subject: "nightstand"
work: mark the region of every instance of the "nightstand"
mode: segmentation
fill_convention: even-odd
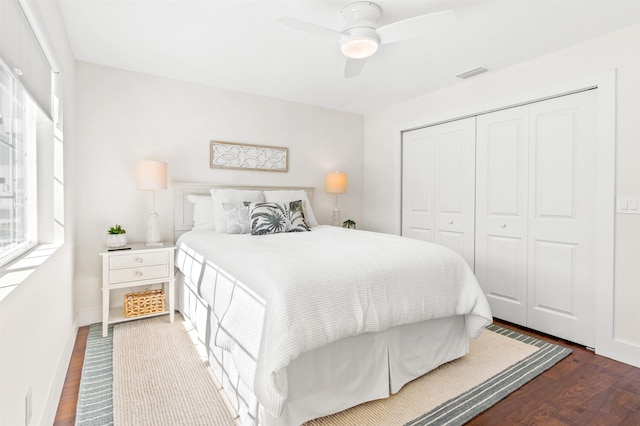
[[[107,335],[109,324],[132,320],[152,316],[168,314],[170,322],[174,322],[174,253],[176,246],[171,243],[165,243],[161,246],[147,246],[143,243],[127,245],[131,249],[110,251],[105,248],[100,254],[103,260],[102,307],[102,315],[103,337]],[[164,301],[168,308],[163,312],[129,318],[124,318],[124,309],[120,307],[110,309],[110,291],[130,287],[147,286],[153,284],[169,284],[165,290],[165,296],[169,299]]]

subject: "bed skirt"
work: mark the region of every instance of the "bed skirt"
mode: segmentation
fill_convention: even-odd
[[[367,401],[384,398],[398,391],[403,385],[445,363],[465,355],[468,351],[468,340],[464,317],[457,316],[401,326],[377,333],[368,333],[343,339],[312,351],[306,352],[291,362],[278,379],[279,383],[286,383],[288,396],[281,416],[276,418],[263,410],[250,388],[241,381],[237,370],[230,355],[213,343],[218,326],[206,301],[198,295],[197,284],[191,282],[179,271],[176,277],[177,306],[185,318],[193,324],[200,342],[206,347],[212,373],[223,389],[231,405],[238,415],[238,423],[244,426],[267,426],[298,425],[308,420],[335,413]]]

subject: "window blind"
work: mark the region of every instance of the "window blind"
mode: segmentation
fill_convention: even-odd
[[[46,115],[52,118],[52,69],[24,12],[18,0],[1,0],[0,5],[0,57]]]

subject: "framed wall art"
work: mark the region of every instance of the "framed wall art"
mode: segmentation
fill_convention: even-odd
[[[288,172],[288,148],[262,145],[255,145],[215,141],[210,141],[210,168],[217,168],[241,170],[254,170],[263,171]]]

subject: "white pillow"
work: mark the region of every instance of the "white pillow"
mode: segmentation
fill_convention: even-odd
[[[227,234],[247,234],[251,232],[250,214],[249,207],[251,203],[246,202],[243,204],[237,204],[223,203],[223,208],[225,211],[227,219]]]
[[[193,230],[215,230],[214,211],[212,196],[191,194],[187,196],[188,201],[194,204],[193,215]]]
[[[210,190],[212,196],[215,227],[216,232],[221,233],[227,233],[227,216],[222,203],[241,204],[246,201],[251,202],[261,202],[265,201],[261,190],[214,189],[215,188]]]
[[[304,201],[305,217],[310,227],[317,226],[318,223],[315,217],[306,191],[302,190],[276,190],[272,191],[263,191],[265,202],[288,202],[300,200]]]

